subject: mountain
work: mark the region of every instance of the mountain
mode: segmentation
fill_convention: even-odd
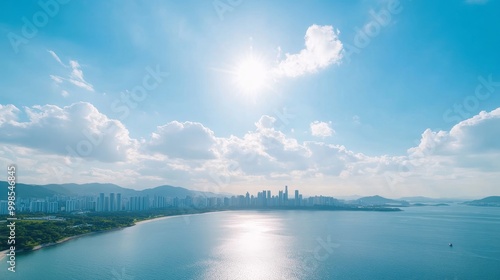
[[[463,203],[469,205],[474,206],[491,206],[500,207],[500,196],[490,196],[482,199],[471,201],[465,202]]]
[[[345,200],[349,201],[358,199],[363,197],[364,196],[356,195],[353,195],[349,196],[336,196],[334,197],[340,200]]]
[[[20,183],[16,183],[15,188],[16,197],[25,197],[44,198],[48,196],[50,197],[59,193],[39,186],[29,185]],[[7,200],[8,189],[9,185],[6,181],[0,181],[0,195],[0,200]]]
[[[180,187],[165,185],[139,191],[137,190],[125,188],[114,184],[104,184],[98,183],[76,184],[72,183],[64,184],[58,184],[36,185],[16,183],[16,197],[29,198],[42,198],[51,197],[55,195],[72,196],[96,196],[100,193],[104,193],[107,195],[110,193],[121,193],[124,197],[137,196],[148,196],[152,197],[156,195],[168,197],[176,197],[183,198],[187,196],[198,196],[219,197],[223,195],[210,192],[195,191]],[[6,181],[0,181],[0,189],[6,190],[6,191],[0,191],[0,200],[7,200],[7,189],[9,185]]]
[[[67,184],[57,184],[41,185],[39,186],[58,193],[62,195],[75,196],[93,195],[97,195],[100,193],[121,193],[126,196],[130,196],[137,195],[139,192],[135,190],[131,189],[124,188],[117,185],[111,184],[92,183],[82,184],[78,184],[71,183]]]
[[[188,196],[193,196],[197,193],[196,192],[180,187],[176,187],[168,185],[162,185],[164,186],[159,186],[154,188],[148,189],[141,191],[141,195],[145,195],[154,196],[154,195],[170,197],[177,197],[181,198]]]
[[[374,196],[363,197],[353,201],[352,203],[367,206],[409,206],[409,203],[406,201],[390,199],[376,195]]]

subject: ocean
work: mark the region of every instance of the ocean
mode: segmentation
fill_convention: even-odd
[[[268,211],[230,211],[171,217],[145,222],[129,228],[81,237],[61,244],[17,256],[15,273],[8,272],[5,258],[0,265],[0,279],[45,279],[58,280],[79,279],[84,280],[195,279],[211,280],[240,279],[414,279],[500,279],[500,208],[452,205],[448,206],[428,206],[403,208],[401,212],[309,211],[292,210]]]

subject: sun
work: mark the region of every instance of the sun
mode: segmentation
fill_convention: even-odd
[[[268,82],[269,75],[268,70],[264,61],[254,56],[248,56],[242,60],[237,66],[235,70],[235,82],[238,88],[246,92],[254,93],[260,91],[267,86]]]

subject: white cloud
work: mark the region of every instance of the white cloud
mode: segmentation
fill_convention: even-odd
[[[297,77],[309,73],[313,73],[330,65],[341,61],[342,57],[343,43],[338,39],[339,30],[335,31],[332,26],[324,26],[312,25],[307,29],[305,37],[305,48],[296,54],[286,54],[286,58],[280,62],[275,71],[278,76]]]
[[[50,75],[50,77],[52,80],[58,84],[61,84],[63,82],[63,78],[59,76],[54,75]]]
[[[454,174],[452,171],[461,168],[472,168],[478,171],[487,172],[499,172],[500,168],[500,140],[500,108],[489,112],[481,112],[477,115],[469,119],[463,121],[457,124],[449,131],[441,131],[435,132],[429,129],[423,133],[419,145],[408,150],[411,165],[422,165],[422,162],[434,164],[436,172],[440,171],[443,173]]]
[[[315,189],[309,193],[331,194],[334,190],[348,195],[356,192],[396,196],[405,194],[412,195],[458,196],[487,194],[498,186],[500,167],[500,108],[490,112],[483,112],[457,124],[449,131],[424,131],[419,145],[409,149],[407,154],[394,156],[382,155],[370,156],[352,151],[341,145],[328,144],[321,141],[301,141],[287,135],[275,127],[276,118],[265,115],[256,122],[254,129],[240,136],[216,137],[214,132],[200,123],[173,121],[158,127],[148,140],[131,139],[126,128],[119,121],[109,119],[89,103],[78,103],[62,108],[52,105],[24,108],[28,121],[18,122],[21,111],[12,105],[0,105],[0,142],[8,144],[0,146],[0,164],[15,163],[24,167],[26,182],[87,182],[91,181],[110,182],[136,187],[154,186],[166,183],[201,189],[212,187],[216,190],[240,193],[247,190],[254,192],[263,186],[297,185],[306,193],[308,187]],[[80,165],[76,167],[68,157],[67,146],[75,148],[81,141],[98,142],[89,154],[83,157]],[[326,135],[324,127],[317,135]]]
[[[428,129],[423,133],[419,146],[409,149],[409,153],[414,156],[435,155],[458,155],[492,153],[500,153],[500,126],[500,108],[489,112],[482,111],[478,114],[455,125],[449,132],[445,131],[434,132]]]
[[[55,83],[59,85],[66,81],[76,86],[92,92],[94,92],[93,85],[89,83],[84,79],[84,75],[80,65],[76,60],[69,60],[69,66],[64,64],[59,57],[54,51],[49,50],[48,52],[52,55],[55,60],[65,68],[70,68],[71,70],[67,78],[55,75],[50,75],[50,77]]]
[[[16,107],[15,106],[10,104],[8,105],[1,105],[0,103],[0,127],[3,125],[17,120],[17,115],[19,114],[20,110]]]
[[[28,117],[28,122],[17,122],[13,121],[21,111],[12,105],[7,105],[8,110],[0,110],[0,141],[11,144],[39,150],[44,152],[67,156],[71,155],[68,149],[74,151],[75,155],[82,158],[94,159],[106,162],[122,161],[130,158],[135,148],[135,141],[129,138],[129,132],[120,121],[110,119],[98,111],[92,104],[80,102],[62,108],[54,105],[34,106],[30,108],[26,107],[24,110]]]
[[[310,124],[310,126],[311,134],[316,137],[328,137],[332,136],[335,132],[331,127],[331,122],[327,123],[325,122],[315,121]]]
[[[48,51],[56,61],[64,67],[67,67],[61,60],[57,54],[53,51],[52,50],[48,50]]]
[[[211,159],[217,157],[213,150],[217,140],[211,130],[203,126],[202,124],[188,121],[183,123],[177,121],[173,121],[165,125],[158,127],[156,132],[152,133],[151,140],[148,144],[148,149],[154,152],[160,153],[172,158],[195,159]]]

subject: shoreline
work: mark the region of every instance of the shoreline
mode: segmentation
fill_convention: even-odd
[[[19,253],[27,253],[36,251],[44,248],[53,246],[61,244],[77,238],[83,237],[91,235],[110,232],[127,228],[127,227],[119,227],[111,229],[108,230],[91,232],[64,238],[56,242],[41,244],[36,246],[29,250],[16,250],[16,254]],[[181,216],[187,216],[204,214],[209,213],[218,212],[220,211],[214,211],[212,212],[196,213],[188,214],[184,214],[165,216],[146,219],[140,221],[134,222],[134,224],[128,227],[133,227],[136,225],[151,222],[158,220],[161,220]],[[8,250],[3,250],[5,251],[0,251],[0,261],[4,259],[7,255]]]
[[[181,217],[186,217],[194,215],[200,215],[205,214],[223,212],[230,211],[232,210],[225,210],[221,211],[211,211],[199,213],[181,214],[165,216],[158,217],[142,220],[135,222],[133,226],[146,223],[152,222],[157,220],[161,220],[171,218],[178,217],[183,216]]]
[[[115,228],[107,230],[91,232],[73,236],[67,237],[52,243],[46,243],[38,245],[29,250],[22,249],[18,251],[16,249],[16,256],[18,253],[23,254],[33,252],[44,248],[53,246],[61,244],[77,238],[88,236],[95,234],[97,234],[109,232],[122,229],[126,227],[121,227],[119,228]],[[10,250],[3,250],[5,251],[0,251],[0,261],[4,258],[5,258],[7,254],[6,253]]]
[[[118,228],[109,229],[109,230],[91,232],[64,238],[56,242],[50,243],[41,244],[34,247],[30,250],[21,250],[15,252],[17,253],[27,253],[39,250],[44,248],[53,246],[67,242],[71,240],[86,236],[114,231],[123,229],[127,227],[118,227]],[[229,211],[252,210],[259,210],[257,209],[228,209],[226,210],[210,211],[198,213],[183,214],[179,214],[166,216],[157,217],[141,220],[136,222],[132,225],[128,227],[133,227],[133,226],[147,223],[159,220],[169,219],[170,218],[183,216],[184,217],[195,215],[214,213]],[[350,211],[348,210],[355,211],[373,211],[372,209],[336,209],[342,211]],[[8,250],[3,250],[5,251],[0,251],[0,261],[6,257]],[[310,210],[330,210],[328,209],[307,209]],[[265,209],[268,210],[284,210],[282,209]],[[376,210],[375,211],[386,212],[384,211]],[[395,210],[389,210],[390,213]],[[395,211],[403,211],[399,209]]]

